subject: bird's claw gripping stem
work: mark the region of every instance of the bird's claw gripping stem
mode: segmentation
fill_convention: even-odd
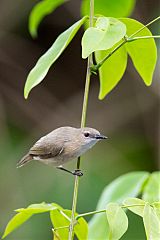
[[[80,177],[84,175],[83,174],[81,170],[79,169],[77,169],[73,171],[72,174]]]
[[[83,174],[80,169],[77,169],[73,171],[71,171],[67,169],[63,168],[64,167],[60,165],[60,166],[57,167],[57,169],[59,169],[69,173],[75,176],[80,176],[78,177],[83,176]]]

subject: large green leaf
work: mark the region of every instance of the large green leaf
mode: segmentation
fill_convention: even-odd
[[[148,240],[159,240],[160,238],[160,220],[157,215],[154,208],[152,207],[148,204],[147,203],[144,209],[144,215],[143,220],[145,228],[147,239]]]
[[[45,16],[51,13],[59,6],[65,2],[65,0],[45,0],[38,2],[33,8],[30,14],[29,19],[29,29],[30,33],[34,38],[37,37],[37,30],[40,23]]]
[[[35,66],[28,75],[24,90],[24,97],[27,98],[29,93],[33,87],[34,87],[40,83],[44,78],[48,72],[51,65],[55,62],[65,49],[71,41],[79,29],[85,21],[87,17],[85,17],[83,18],[74,24],[69,28],[61,34],[58,37],[53,44],[44,55],[42,55],[38,61]]]
[[[100,198],[97,206],[97,210],[104,209],[106,208],[106,204],[110,202],[116,202],[122,204],[123,201],[128,197],[135,197],[139,195],[141,193],[143,184],[147,179],[149,175],[149,173],[145,172],[133,172],[124,175],[118,178],[108,185],[104,190]],[[102,240],[106,240],[108,236],[108,225],[106,219],[105,214],[95,214],[89,222],[89,240],[97,240],[101,239]]]
[[[51,204],[43,202],[44,203],[36,204],[32,204],[27,207],[28,208],[22,208],[14,210],[18,212],[23,212],[27,214],[34,214],[46,212],[59,208],[57,209],[61,209],[62,208],[58,205],[54,203],[51,203]]]
[[[69,217],[69,219],[66,218],[60,211],[56,210],[50,212],[50,216],[53,226],[55,230],[54,231],[55,237],[60,238],[58,239],[64,240],[68,239],[69,227],[71,215],[71,210],[62,210],[65,215]],[[83,219],[82,217],[78,219],[77,223],[74,228],[75,232],[76,235],[79,240],[83,240],[88,238],[88,225],[84,218]],[[56,230],[56,228],[61,228],[61,229]],[[65,228],[62,227],[67,227]],[[77,213],[76,215],[78,215]]]
[[[7,225],[4,233],[2,238],[6,237],[9,234],[14,230],[24,223],[25,222],[32,216],[35,214],[39,214],[40,213],[52,211],[58,209],[62,209],[58,204],[54,203],[49,204],[44,202],[42,203],[36,204],[32,204],[30,205],[26,208],[21,208],[14,211],[19,212],[11,219]]]
[[[157,50],[156,46],[155,41],[152,37],[148,39],[143,39],[130,42],[126,43],[125,46],[127,51],[130,56],[135,67],[138,72],[147,86],[149,86],[152,82],[153,75],[157,59]],[[125,18],[121,18],[120,20],[126,25],[127,29],[127,35],[130,36],[145,25],[133,19]],[[149,30],[148,28],[144,28],[143,30],[136,35],[135,34],[136,37],[141,36],[152,36],[152,34]]]
[[[145,200],[150,202],[150,203],[154,202],[158,201],[156,202],[160,201],[160,172],[155,172],[151,174],[147,183],[144,189],[142,198]]]
[[[109,226],[109,240],[116,240],[120,239],[127,230],[128,228],[128,219],[126,213],[124,211],[118,204],[114,203],[109,203],[106,208],[106,213]]]
[[[13,231],[20,226],[30,218],[33,214],[30,213],[30,214],[23,212],[16,214],[9,222],[6,227],[5,230],[4,235],[3,233],[2,239],[4,238]]]
[[[126,50],[124,46],[123,46],[119,49],[108,59],[104,63],[99,69],[100,87],[99,95],[99,99],[103,99],[118,83],[121,79],[125,71],[127,64],[127,54]],[[95,52],[95,54],[96,62],[98,63],[106,56],[111,52],[111,48],[110,50],[103,51],[99,51]]]
[[[100,14],[105,16],[120,17],[127,17],[130,15],[134,8],[135,4],[136,1],[134,0],[111,0],[98,0],[96,1],[95,2],[95,14]],[[82,3],[81,9],[81,13],[83,16],[89,14],[89,0],[83,0]]]
[[[98,203],[97,209],[101,209],[105,208],[106,204],[110,202],[114,202],[121,203],[128,197],[135,197],[141,193],[142,187],[144,183],[148,178],[149,177],[149,173],[144,171],[140,172],[133,172],[125,174],[119,177],[112,182],[104,189]]]
[[[126,206],[127,206],[128,209],[134,213],[142,217],[143,217],[143,214],[145,203],[146,202],[141,199],[135,198],[128,198],[124,200],[123,204]]]
[[[95,27],[91,27],[86,30],[82,38],[82,58],[87,58],[91,53],[96,51],[99,50],[105,50],[109,49],[122,39],[125,36],[126,32],[126,26],[120,21],[114,18],[99,17],[97,20]]]

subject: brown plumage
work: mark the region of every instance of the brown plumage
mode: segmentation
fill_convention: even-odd
[[[46,164],[50,164],[56,166],[62,165],[70,160],[74,159],[80,156],[90,148],[96,144],[100,139],[106,139],[106,137],[100,134],[96,129],[90,128],[80,128],[66,127],[63,127],[56,129],[38,140],[24,157],[18,162],[17,167],[21,167],[32,160],[37,160]]]

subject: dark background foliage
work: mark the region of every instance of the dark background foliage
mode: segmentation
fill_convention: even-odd
[[[42,53],[49,47],[58,35],[74,22],[80,18],[79,9],[81,1],[70,1],[59,8],[52,14],[46,17],[40,26],[38,39],[33,41],[28,32],[28,16],[36,1],[22,1],[0,0],[0,134],[0,211],[0,233],[4,230],[5,225],[13,214],[13,209],[29,205],[34,202],[56,202],[67,208],[71,208],[73,181],[72,177],[53,168],[36,163],[32,163],[21,169],[16,169],[16,162],[25,154],[28,149],[39,137],[57,127],[66,125],[79,126],[80,122],[86,67],[86,62],[81,59],[81,50],[80,41],[83,30],[81,30],[61,57],[50,71],[43,83],[32,91],[27,102],[23,97],[23,88],[28,73]],[[89,152],[83,157],[82,164],[84,176],[81,180],[78,203],[78,212],[94,210],[99,197],[103,189],[111,180],[124,173],[131,171],[142,170],[153,171],[158,170],[160,156],[159,147],[160,142],[159,111],[160,85],[158,81],[160,72],[157,64],[152,86],[148,88],[144,84],[130,62],[124,77],[115,89],[102,101],[97,100],[99,88],[98,76],[92,79],[90,92],[87,125],[98,129],[108,136],[108,141],[97,144],[93,150]],[[51,239],[51,225],[45,213],[35,217],[12,235],[9,239]],[[158,0],[138,0],[132,17],[144,23],[148,22],[159,14],[160,5]],[[131,223],[127,239],[144,239],[143,232],[136,217],[131,215],[130,219]],[[159,23],[152,25],[152,32],[157,34]],[[68,168],[75,169],[75,162],[68,164]],[[137,224],[132,224],[135,219]],[[134,238],[130,237],[131,233]]]

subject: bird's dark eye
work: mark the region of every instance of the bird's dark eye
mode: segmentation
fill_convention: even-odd
[[[89,137],[90,134],[87,132],[85,132],[84,135],[85,137]]]

